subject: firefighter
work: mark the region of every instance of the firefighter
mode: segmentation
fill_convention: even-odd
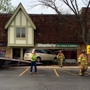
[[[62,68],[63,64],[63,60],[65,59],[64,53],[63,55],[62,50],[60,50],[57,56],[59,68],[61,66]]]
[[[79,54],[78,61],[80,70],[79,73],[80,76],[83,76],[88,67],[88,64],[86,52],[84,49],[80,55]]]

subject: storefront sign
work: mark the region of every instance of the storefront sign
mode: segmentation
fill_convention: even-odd
[[[2,48],[1,50],[0,48],[0,57],[6,57],[6,49]]]
[[[5,44],[7,43],[0,43],[0,48],[2,45],[2,47],[7,45]]]
[[[80,46],[77,44],[48,44],[50,43],[45,44],[39,43],[35,46],[38,47],[59,47],[64,48],[62,47],[69,48],[76,48]]]
[[[87,45],[87,54],[90,54],[90,45]]]
[[[46,43],[48,44],[43,44],[39,43],[38,45],[37,43],[37,47],[56,47],[56,44],[50,44]]]
[[[76,48],[80,45],[76,44],[56,44],[56,47],[68,47],[75,48],[76,46]]]

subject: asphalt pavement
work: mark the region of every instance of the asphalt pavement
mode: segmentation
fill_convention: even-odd
[[[33,72],[33,74],[30,74],[30,66],[6,66],[1,69],[0,70],[0,89],[3,90],[90,90],[90,70],[89,68],[87,73],[85,73],[85,76],[79,76],[78,73],[79,69],[78,68],[80,67],[76,66],[63,66],[62,68],[57,66],[58,65],[51,65],[49,66],[37,66],[38,70],[38,74],[36,76]]]

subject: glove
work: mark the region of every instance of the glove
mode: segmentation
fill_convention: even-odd
[[[62,60],[65,61],[65,59]]]
[[[81,64],[81,62],[78,63]]]

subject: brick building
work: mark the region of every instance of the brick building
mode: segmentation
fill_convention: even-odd
[[[21,3],[20,3],[13,14],[0,14],[0,56],[12,58],[14,58],[16,54],[20,59],[23,59],[24,54],[26,49],[31,48],[49,49],[53,51],[61,49],[63,49],[65,55],[67,59],[76,59],[76,61],[78,56],[84,48],[84,44],[83,44],[82,40],[76,32],[71,28],[66,25],[64,25],[68,23],[63,24],[63,19],[61,18],[58,19],[58,15],[34,14],[27,14],[26,10],[24,8]],[[75,15],[67,15],[68,18],[74,22]],[[79,28],[78,25],[77,27]]]

